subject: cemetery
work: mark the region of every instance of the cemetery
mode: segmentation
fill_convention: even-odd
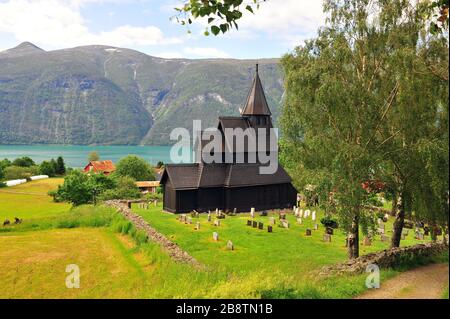
[[[324,216],[324,212],[319,208],[307,209],[296,209],[270,210],[262,213],[250,208],[248,213],[242,213],[235,215],[227,215],[218,210],[207,213],[197,214],[194,222],[184,222],[189,214],[174,214],[162,211],[161,207],[156,208],[143,209],[137,204],[133,204],[132,209],[153,227],[194,257],[198,262],[208,267],[224,269],[228,271],[233,271],[241,268],[247,271],[258,270],[275,266],[279,269],[283,269],[285,275],[308,276],[322,269],[322,267],[345,262],[347,250],[346,246],[347,236],[340,228],[326,227],[319,222]],[[390,245],[390,238],[392,231],[393,217],[389,217],[385,223],[381,221],[377,226],[379,231],[367,233],[360,241],[360,254],[365,255],[388,249]],[[423,228],[419,238],[410,232],[404,231],[402,247],[411,246],[431,241],[429,236],[423,236]],[[297,219],[303,219],[300,224]]]

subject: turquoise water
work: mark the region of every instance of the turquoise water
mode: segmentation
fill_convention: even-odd
[[[143,158],[154,165],[159,161],[166,163],[172,163],[170,156],[170,152],[171,146],[105,146],[51,145],[0,145],[0,159],[7,158],[11,160],[18,157],[27,156],[31,158],[37,163],[57,157],[62,156],[69,167],[84,167],[87,163],[88,154],[93,151],[98,152],[102,160],[111,160],[116,163],[121,158],[129,154],[133,154]],[[185,158],[184,162],[189,162],[190,158]]]

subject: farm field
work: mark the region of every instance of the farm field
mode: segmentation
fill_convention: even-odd
[[[51,178],[51,179],[32,181],[18,186],[10,187],[0,188],[0,221],[4,221],[6,219],[13,221],[15,216],[22,219],[50,217],[58,215],[68,210],[71,206],[66,203],[54,203],[51,197],[47,195],[47,192],[57,188],[57,186],[63,183],[63,178]]]
[[[194,230],[194,224],[190,225],[179,222],[176,215],[163,212],[160,204],[147,210],[139,209],[137,205],[133,205],[133,210],[144,217],[149,223],[207,267],[201,271],[189,265],[176,263],[156,243],[139,241],[133,234],[132,225],[112,209],[99,206],[82,206],[71,210],[71,205],[54,203],[45,193],[63,181],[56,179],[40,181],[0,190],[0,197],[10,199],[12,195],[22,198],[12,206],[10,201],[0,201],[0,219],[11,218],[4,212],[17,212],[19,207],[28,213],[18,216],[24,219],[23,224],[0,227],[0,274],[2,278],[1,298],[351,298],[365,291],[365,275],[322,278],[316,275],[321,267],[346,260],[345,235],[336,229],[330,244],[322,241],[323,225],[309,237],[305,236],[305,230],[313,226],[311,219],[304,219],[304,224],[297,226],[294,215],[288,215],[290,229],[274,226],[273,234],[246,226],[248,214],[225,217],[219,227],[213,226],[204,214],[199,217],[200,230]],[[66,268],[70,263],[80,266],[81,281],[79,289],[68,289],[65,284]],[[389,242],[382,242],[378,239],[370,246],[361,246],[361,254],[388,248]],[[399,270],[382,270],[381,275],[382,280],[395,276]],[[420,243],[410,234],[402,244],[409,245]],[[225,247],[228,240],[233,242],[235,250],[229,251]],[[264,222],[266,227],[269,217],[257,216],[255,220]],[[388,237],[392,226],[392,219],[385,224]],[[215,231],[219,233],[219,242],[214,242],[211,234]],[[318,211],[318,221],[323,213]]]

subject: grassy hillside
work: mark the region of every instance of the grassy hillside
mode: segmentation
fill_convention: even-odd
[[[51,197],[47,195],[48,190],[56,189],[57,185],[64,183],[62,178],[51,178],[51,179],[35,181],[13,187],[0,188],[0,224],[6,219],[13,221],[15,216],[21,219],[40,218],[55,216],[59,215],[67,211],[70,207],[70,205],[63,203],[54,203]]]
[[[133,210],[142,216],[153,226],[207,267],[201,271],[188,265],[176,263],[157,244],[150,242],[126,220],[112,209],[100,206],[84,206],[72,209],[67,205],[53,203],[43,194],[57,185],[61,180],[51,179],[8,188],[22,197],[15,204],[15,208],[23,207],[28,212],[22,225],[0,226],[0,266],[2,273],[2,286],[0,298],[350,298],[364,291],[366,274],[355,276],[340,276],[325,278],[317,276],[318,270],[323,266],[346,260],[345,235],[337,230],[330,244],[322,241],[322,227],[310,237],[305,237],[305,229],[312,226],[312,220],[306,219],[304,225],[297,225],[292,215],[287,216],[292,226],[286,230],[275,225],[273,234],[246,226],[247,214],[224,218],[220,227],[212,226],[205,216],[200,216],[201,230],[194,230],[194,225],[181,224],[173,214],[164,213],[160,205],[143,210],[134,205]],[[81,284],[80,289],[69,289],[65,287],[66,267],[69,263],[80,266]],[[362,254],[387,248],[388,244],[376,239],[372,246],[360,246]],[[394,276],[400,270],[381,270],[382,280]],[[402,245],[412,245],[420,242],[410,234]],[[0,212],[10,211],[9,201],[1,200]],[[233,240],[235,251],[226,250],[227,240]],[[218,231],[220,240],[216,243],[212,238],[212,231]],[[49,200],[33,206],[30,202],[39,198]],[[257,217],[256,220],[267,223],[269,217]],[[386,225],[388,236],[392,226],[392,219]],[[0,196],[10,196],[10,193],[0,192]]]

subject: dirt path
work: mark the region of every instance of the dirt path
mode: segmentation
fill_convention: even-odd
[[[357,299],[441,299],[444,288],[448,285],[449,279],[449,264],[433,264],[428,266],[420,267],[403,273],[382,283],[380,289],[371,289],[356,298]]]

